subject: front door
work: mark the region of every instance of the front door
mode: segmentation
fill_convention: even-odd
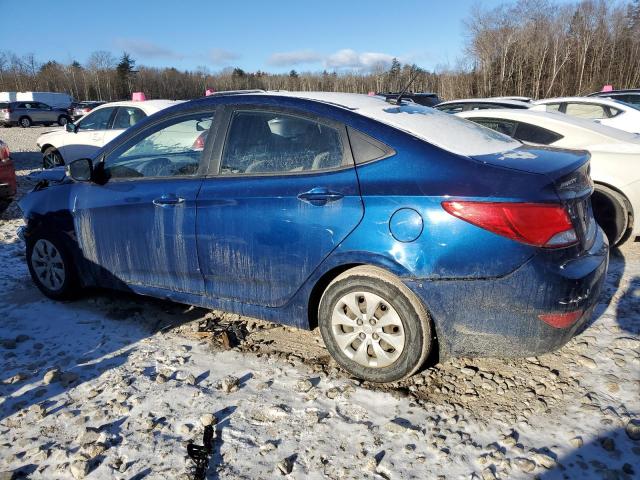
[[[113,115],[116,109],[115,107],[104,107],[106,108],[97,109],[82,118],[76,125],[76,132],[67,132],[64,136],[64,144],[60,149],[65,162],[68,163],[81,158],[93,158],[104,143],[105,130],[109,127]]]
[[[219,175],[204,180],[197,204],[198,253],[208,295],[261,305],[278,306],[289,300],[318,266],[359,223],[364,213],[354,166],[344,131],[344,126],[281,111],[237,110],[232,116],[220,162]]]
[[[104,161],[104,173],[107,180],[103,185],[89,183],[79,184],[74,211],[74,221],[79,244],[86,258],[97,266],[114,281],[162,288],[180,292],[199,293],[204,292],[204,282],[199,269],[196,244],[196,198],[201,185],[204,164],[202,144],[198,141],[210,128],[213,112],[207,111],[174,117],[143,130],[107,154]]]

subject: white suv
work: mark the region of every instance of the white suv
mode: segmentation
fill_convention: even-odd
[[[162,100],[150,100],[146,101],[131,101],[107,103],[94,109],[75,123],[68,123],[64,129],[57,129],[43,134],[37,139],[37,144],[43,155],[43,168],[49,168],[66,164],[81,158],[92,158],[100,148],[130,127],[144,118],[154,113],[177,103],[176,101]]]

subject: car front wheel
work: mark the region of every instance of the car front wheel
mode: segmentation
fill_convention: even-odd
[[[377,267],[361,266],[346,271],[331,282],[322,296],[319,309],[319,326],[325,345],[336,362],[353,375],[364,380],[383,383],[401,380],[408,377],[420,369],[428,357],[433,343],[429,316],[419,299],[396,277]]]
[[[58,125],[63,126],[64,126],[69,122],[69,118],[67,116],[61,115],[58,119]]]
[[[62,157],[58,151],[53,147],[48,147],[43,153],[43,168],[46,169],[55,168],[53,167],[64,165],[64,161]]]
[[[55,300],[64,300],[72,298],[77,293],[76,284],[76,277],[71,257],[67,252],[62,242],[53,236],[41,236],[27,242],[27,262],[32,279],[40,291],[46,296]]]

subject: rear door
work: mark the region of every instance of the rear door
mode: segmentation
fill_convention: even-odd
[[[363,207],[352,157],[343,125],[295,111],[260,107],[227,109],[223,123],[228,126],[225,140],[221,137],[214,150],[217,174],[204,181],[197,202],[198,254],[208,296],[279,307],[288,301],[317,267],[359,223],[363,215]]]
[[[109,129],[105,131],[103,142],[104,145],[115,138],[127,129],[135,124],[147,116],[140,108],[128,106],[119,106],[115,114],[114,119]]]
[[[209,130],[214,112],[210,110],[178,114],[145,128],[107,154],[103,164],[107,181],[103,184],[87,183],[77,184],[74,218],[78,240],[85,257],[99,268],[112,281],[196,294],[204,293],[204,282],[199,269],[196,239],[196,198],[207,166],[206,157],[196,140]]]

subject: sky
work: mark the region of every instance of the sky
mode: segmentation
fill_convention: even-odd
[[[412,63],[429,70],[453,67],[463,54],[466,38],[464,23],[475,3],[487,8],[498,6],[506,0],[363,1],[359,0],[285,1],[258,2],[242,1],[159,0],[142,2],[115,0],[21,0],[0,0],[0,16],[11,21],[3,21],[0,51],[7,50],[20,55],[33,53],[39,62],[51,60],[66,63],[76,60],[84,65],[93,51],[109,51],[117,58],[127,51],[139,66],[174,67],[180,70],[192,70],[203,66],[213,73],[228,67],[238,67],[248,71],[288,72],[292,69],[299,71],[366,71],[380,64],[387,66],[394,56],[404,63]]]

